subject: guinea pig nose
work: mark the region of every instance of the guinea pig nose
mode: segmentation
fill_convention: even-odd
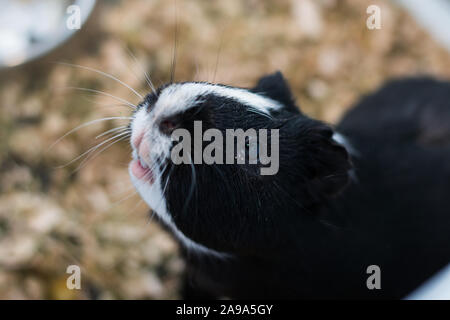
[[[148,162],[149,160],[150,146],[148,142],[149,141],[142,141],[142,142],[139,146],[138,154],[140,158]]]
[[[138,149],[142,141],[144,135],[144,131],[141,132],[134,138],[132,142],[135,148]]]
[[[162,133],[170,136],[175,129],[176,129],[178,125],[176,121],[173,119],[166,119],[162,121],[161,121],[159,125],[159,128]]]

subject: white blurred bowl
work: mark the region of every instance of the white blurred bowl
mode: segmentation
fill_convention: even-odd
[[[72,12],[67,12],[68,7],[75,4],[80,10],[80,27],[84,24],[95,6],[96,0],[0,0],[0,68],[11,67],[19,65],[42,56],[63,43],[78,31],[78,29],[72,29],[68,27],[66,23]]]

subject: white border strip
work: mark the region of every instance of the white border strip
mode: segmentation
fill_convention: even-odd
[[[396,0],[394,1],[406,8],[409,12],[417,21],[421,25],[439,42],[450,51],[450,1],[446,0],[431,0],[426,1],[422,0]]]
[[[450,300],[450,264],[446,267],[411,294],[406,297],[405,300]]]

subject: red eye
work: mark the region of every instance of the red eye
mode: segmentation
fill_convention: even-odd
[[[170,119],[165,119],[167,120],[163,120],[160,124],[160,131],[165,134],[170,135],[175,129],[177,125],[176,125],[175,121],[174,121]]]

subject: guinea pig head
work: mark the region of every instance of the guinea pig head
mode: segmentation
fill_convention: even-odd
[[[350,159],[345,146],[338,142],[331,127],[319,121],[311,119],[299,111],[289,88],[280,72],[261,78],[255,88],[245,89],[203,82],[191,82],[167,84],[147,96],[139,105],[130,124],[133,161],[129,165],[130,178],[140,195],[161,220],[188,249],[215,254],[252,254],[283,245],[286,238],[286,225],[296,225],[306,219],[314,219],[314,210],[323,202],[337,196],[349,182]]]

